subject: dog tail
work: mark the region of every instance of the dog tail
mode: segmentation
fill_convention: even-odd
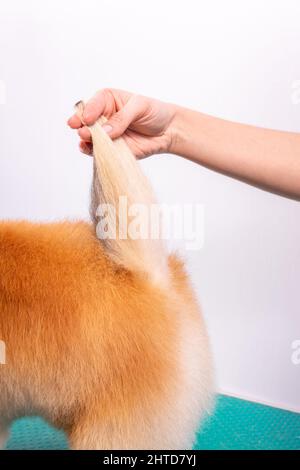
[[[123,138],[118,138],[112,141],[102,128],[102,124],[107,120],[103,117],[89,127],[92,136],[94,163],[94,170],[91,197],[90,213],[95,226],[97,235],[107,254],[114,262],[129,270],[138,272],[159,283],[166,280],[168,276],[168,258],[161,235],[159,211],[153,211],[155,200],[152,189],[148,180],[143,173],[138,163]],[[78,116],[82,117],[84,104],[80,102],[76,105]]]

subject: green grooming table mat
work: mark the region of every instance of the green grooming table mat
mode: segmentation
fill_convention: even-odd
[[[214,413],[205,422],[198,434],[195,449],[220,450],[300,450],[300,413],[296,413],[260,404],[223,395],[219,395]]]
[[[216,402],[216,406],[212,415],[208,417],[198,434],[194,449],[239,449],[264,450],[287,449],[291,450],[300,449],[300,413],[295,413],[223,395],[219,395]],[[53,450],[68,449],[68,444],[64,433],[52,428],[39,417],[18,419],[12,426],[10,438],[7,444],[7,449],[14,449],[39,450],[46,449]]]

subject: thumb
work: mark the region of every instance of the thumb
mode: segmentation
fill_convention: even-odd
[[[105,132],[113,139],[119,137],[123,134],[133,121],[139,117],[143,111],[138,95],[133,95],[128,101],[121,110],[112,115],[110,119],[104,123],[102,127]]]

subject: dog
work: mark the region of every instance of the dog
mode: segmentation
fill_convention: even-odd
[[[117,207],[120,196],[126,196],[130,205],[136,203],[148,205],[153,201],[152,191],[135,158],[122,138],[112,141],[102,129],[100,120],[90,127],[93,143],[94,167],[91,209],[92,223],[85,222],[33,223],[25,221],[0,221],[0,338],[6,345],[6,363],[0,365],[0,441],[4,447],[10,424],[16,419],[23,416],[38,415],[66,433],[71,449],[190,449],[193,445],[199,423],[211,406],[214,388],[213,367],[207,334],[197,301],[183,263],[176,255],[168,255],[161,240],[135,239],[124,236],[111,239],[99,236],[97,232],[97,208],[102,205]],[[81,101],[76,107],[81,116],[84,105]],[[117,229],[123,228],[117,219]]]

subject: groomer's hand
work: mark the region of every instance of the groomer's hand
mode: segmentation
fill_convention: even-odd
[[[136,157],[141,158],[154,154],[171,152],[170,151],[174,137],[172,129],[172,123],[175,117],[177,109],[175,105],[166,103],[150,98],[115,89],[104,89],[97,92],[86,104],[83,115],[83,124],[75,113],[68,121],[69,126],[74,129],[78,129],[78,133],[81,140],[79,144],[81,151],[92,156],[92,145],[90,132],[87,126],[93,124],[100,116],[104,115],[108,120],[103,126],[104,129],[112,139],[122,136]]]
[[[140,158],[157,153],[172,153],[204,166],[248,183],[265,190],[300,201],[300,133],[273,130],[232,122],[207,115],[197,111],[122,91],[111,89],[105,89],[98,92],[86,105],[82,120],[89,126],[102,115],[109,118],[104,127],[112,139],[123,136],[135,156]],[[88,127],[84,126],[75,114],[67,121],[72,128],[77,129],[81,139],[80,148],[84,152],[92,155],[92,146]]]

